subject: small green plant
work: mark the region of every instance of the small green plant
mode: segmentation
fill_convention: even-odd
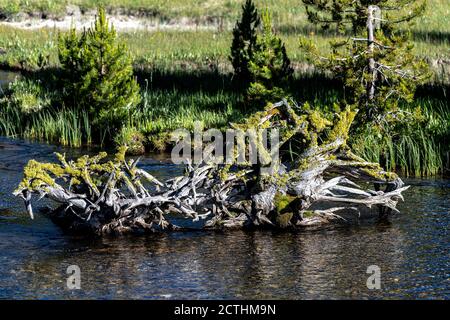
[[[254,53],[252,58],[249,63],[249,68],[251,75],[252,81],[248,90],[247,95],[248,100],[257,105],[264,105],[268,102],[273,102],[283,98],[287,95],[283,89],[288,83],[293,74],[293,70],[290,65],[290,61],[287,55],[285,46],[281,39],[273,32],[271,15],[266,9],[262,14],[262,32],[257,37]]]
[[[16,80],[9,85],[7,98],[11,104],[11,107],[15,108],[25,115],[29,115],[40,111],[50,106],[51,104],[51,97],[47,94],[38,81],[24,80]]]
[[[255,48],[257,36],[257,29],[260,23],[260,20],[258,12],[252,0],[246,0],[245,4],[242,7],[242,13],[241,20],[236,22],[236,24],[233,30],[233,38],[231,48],[231,54],[229,58],[232,64],[234,71],[234,79],[236,83],[246,89],[249,85],[252,78],[249,68],[249,63],[253,58],[253,52]]]
[[[94,123],[113,128],[119,128],[131,109],[139,103],[140,99],[139,87],[133,74],[132,61],[127,52],[126,46],[117,42],[117,36],[114,27],[109,25],[104,9],[100,8],[93,27],[83,31],[79,36],[73,28],[67,35],[59,36],[59,56],[64,76],[65,103],[74,108],[87,110]]]
[[[124,126],[114,140],[117,146],[127,146],[127,153],[131,155],[139,155],[145,153],[145,148],[144,143],[145,139],[144,135],[140,132],[134,127],[130,127]]]

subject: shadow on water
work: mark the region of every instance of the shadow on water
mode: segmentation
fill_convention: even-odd
[[[27,216],[20,201],[11,196],[11,192],[20,180],[22,167],[31,158],[50,160],[56,147],[0,138],[0,286],[0,298],[142,298],[151,299],[174,298],[294,298],[450,298],[448,239],[450,184],[449,180],[408,180],[412,186],[405,195],[405,202],[400,204],[401,213],[392,217],[389,223],[378,223],[372,220],[363,220],[355,224],[307,232],[236,231],[228,232],[206,232],[202,231],[151,235],[138,237],[102,238],[83,238],[66,235],[47,219],[39,214],[33,222]],[[142,158],[142,166],[151,173],[162,179],[179,174],[182,168],[172,165],[165,157],[148,157]],[[382,290],[370,290],[366,288],[367,268],[370,264],[379,266],[382,273]],[[66,288],[67,266],[76,264],[81,268],[81,290],[70,290]],[[76,156],[79,151],[66,150],[69,156]]]

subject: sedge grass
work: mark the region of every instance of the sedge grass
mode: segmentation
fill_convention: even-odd
[[[420,123],[415,123],[407,124],[401,129],[397,129],[397,132],[390,132],[380,135],[379,131],[368,129],[352,140],[351,143],[355,151],[366,160],[380,163],[385,169],[399,171],[408,176],[425,176],[434,175],[445,172],[445,158],[450,150],[448,140],[450,136],[450,111],[447,104],[443,101],[430,98],[424,99],[416,99],[415,103],[409,106],[403,106],[406,110],[419,106],[425,120]]]

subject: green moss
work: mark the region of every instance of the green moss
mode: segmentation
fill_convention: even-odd
[[[18,187],[16,191],[19,191],[25,189],[32,191],[37,190],[43,185],[53,186],[55,184],[54,180],[52,176],[58,177],[62,177],[65,172],[64,168],[58,165],[49,163],[41,163],[34,160],[30,160],[27,165],[24,169],[24,177]]]
[[[41,163],[33,159],[28,162],[24,169],[24,176],[15,192],[20,192],[21,190],[38,191],[49,186],[54,186],[57,179],[63,179],[70,182],[70,186],[74,186],[84,184],[88,185],[95,193],[99,193],[98,185],[102,184],[104,179],[110,173],[114,171],[119,178],[122,171],[127,169],[125,165],[125,159],[126,147],[120,147],[115,156],[114,161],[107,161],[102,163],[102,160],[108,156],[105,152],[101,152],[97,155],[91,156],[84,155],[74,161],[67,161],[64,154],[55,153],[61,164],[45,163]],[[125,182],[125,177],[123,176],[119,179]]]
[[[228,164],[219,170],[219,176],[221,180],[222,181],[226,181],[228,179],[229,175],[229,171],[231,167],[231,164]]]
[[[294,196],[278,193],[277,192],[274,198],[274,202],[277,213],[280,214],[289,210],[291,210],[290,206],[293,201],[298,199]]]
[[[378,165],[378,168],[364,168],[360,170],[362,171],[370,176],[375,178],[379,180],[388,181],[388,182],[391,181],[395,180],[398,176],[393,172],[389,172],[383,171]]]
[[[120,163],[125,161],[125,157],[127,149],[127,147],[125,146],[120,146],[115,156],[115,159],[114,159],[116,163]]]

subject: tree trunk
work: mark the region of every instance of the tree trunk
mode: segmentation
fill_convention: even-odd
[[[373,107],[373,102],[375,95],[377,74],[376,67],[376,63],[374,57],[374,53],[375,39],[374,35],[375,23],[375,11],[380,9],[377,7],[372,5],[368,7],[367,29],[368,39],[368,45],[369,61],[368,63],[369,73],[371,76],[371,80],[367,84],[368,108]]]

